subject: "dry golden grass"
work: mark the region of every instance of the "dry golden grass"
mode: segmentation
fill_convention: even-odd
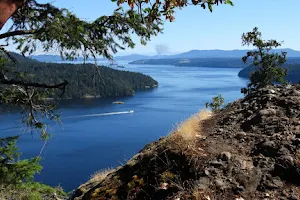
[[[202,121],[207,119],[212,116],[211,112],[207,110],[202,110],[198,113],[197,113],[186,120],[180,123],[177,127],[165,140],[165,142],[166,148],[171,149],[175,149],[181,151],[182,154],[189,155],[194,162],[197,160],[201,157],[206,155],[206,153],[201,148],[197,147],[197,141],[202,138],[201,137],[205,138],[201,131],[202,131]]]
[[[104,180],[107,176],[109,174],[115,170],[113,169],[110,168],[106,169],[100,170],[91,175],[91,177],[89,181],[90,182],[100,182]]]
[[[186,142],[192,142],[196,140],[196,138],[201,136],[201,121],[204,120],[208,119],[212,114],[210,111],[206,110],[202,110],[198,113],[197,113],[186,120],[180,123],[177,127],[168,137],[169,140],[178,140],[180,137],[180,140],[184,140]]]
[[[210,191],[206,191],[195,189],[193,192],[193,196],[195,200],[210,200],[214,199],[210,197],[213,196],[209,193],[211,193]]]
[[[200,112],[196,114],[179,124],[179,125],[176,131],[175,130],[175,134],[179,134],[180,135],[187,141],[191,141],[196,139],[197,135],[200,135],[201,133],[201,121],[204,120],[208,119],[211,115],[211,112],[207,110],[201,110]]]
[[[88,190],[88,188],[90,188],[96,185],[101,182],[111,173],[116,169],[111,169],[110,168],[106,169],[100,170],[91,175],[90,180],[83,184],[78,187],[78,189],[80,189],[83,194],[87,192]],[[80,197],[78,198],[74,198],[76,199],[80,199]]]

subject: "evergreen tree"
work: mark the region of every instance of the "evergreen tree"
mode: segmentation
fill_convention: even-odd
[[[275,82],[282,83],[284,82],[284,78],[287,74],[287,70],[281,66],[286,62],[286,52],[282,52],[281,54],[275,53],[270,53],[271,49],[281,46],[281,43],[274,40],[266,40],[268,41],[263,40],[261,32],[259,32],[257,26],[250,32],[244,33],[242,36],[242,45],[251,45],[256,49],[246,53],[248,54],[241,59],[246,63],[250,57],[252,60],[252,64],[256,69],[250,76],[250,83],[248,84],[248,88],[244,88],[240,91],[245,94],[252,92],[251,90],[273,84]]]

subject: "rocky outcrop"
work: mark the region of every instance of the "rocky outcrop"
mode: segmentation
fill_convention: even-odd
[[[244,98],[230,104],[224,109],[199,124],[200,128],[194,141],[185,142],[182,136],[174,134],[148,145],[125,165],[117,169],[100,182],[91,185],[93,187],[83,190],[79,187],[72,199],[196,199],[241,199],[300,199],[300,89],[300,85],[288,85],[286,86],[271,86],[257,90]]]
[[[300,198],[298,191],[300,183],[300,151],[299,147],[300,127],[300,85],[290,86],[271,86],[257,90],[248,96],[229,105],[212,119],[207,122],[205,131],[209,138],[208,145],[216,147],[215,152],[225,149],[231,153],[231,159],[225,162],[221,160],[219,166],[208,166],[206,170],[209,175],[212,170],[215,174],[210,175],[212,180],[216,179],[223,183],[222,188],[213,191],[219,191],[220,195],[215,197],[228,199],[233,198],[232,195],[237,195],[247,199],[287,199]],[[220,160],[217,158],[213,162]],[[210,152],[215,155],[218,153]]]

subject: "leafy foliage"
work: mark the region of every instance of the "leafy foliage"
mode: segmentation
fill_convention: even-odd
[[[135,44],[131,38],[132,34],[136,34],[140,39],[141,43],[144,44],[150,40],[151,36],[162,32],[163,16],[171,21],[174,21],[174,9],[178,7],[181,8],[189,4],[188,0],[157,0],[153,3],[149,0],[111,0],[117,2],[118,8],[109,16],[102,16],[91,22],[87,22],[80,19],[75,15],[66,9],[60,9],[49,3],[41,4],[34,0],[24,0],[24,3],[12,17],[13,24],[10,28],[8,32],[0,35],[0,39],[7,38],[19,45],[18,49],[25,53],[30,53],[34,52],[40,43],[44,50],[48,51],[56,48],[63,57],[71,59],[83,55],[86,59],[90,56],[94,57],[101,55],[107,58],[112,58],[112,54],[127,47],[133,48]],[[196,5],[200,4],[202,8],[209,8],[212,12],[212,6],[216,4],[223,3],[232,5],[231,0],[213,0],[199,1],[193,0],[192,4]],[[121,5],[127,3],[130,9],[124,9]]]
[[[214,5],[218,5],[223,3],[226,4],[233,6],[233,4],[231,0],[190,0],[192,1],[186,0],[155,0],[153,4],[152,5],[150,0],[112,0],[113,2],[117,2],[118,5],[126,3],[130,6],[131,9],[138,8],[141,15],[143,15],[144,14],[146,19],[148,19],[150,23],[154,19],[158,17],[165,16],[165,18],[171,22],[175,19],[174,16],[174,9],[176,8],[180,8],[180,9],[189,5],[199,5],[204,9],[208,8],[212,13],[213,7]],[[143,8],[143,4],[149,4],[153,6]]]
[[[217,112],[221,110],[222,106],[224,106],[224,99],[220,93],[218,96],[212,98],[212,102],[210,103],[206,102],[208,103],[205,103],[206,108],[210,107],[211,108],[213,112]]]
[[[241,59],[246,63],[249,58],[253,59],[252,60],[252,65],[257,69],[250,76],[250,83],[248,84],[248,88],[244,88],[240,91],[245,94],[250,93],[252,89],[258,88],[273,84],[273,82],[277,82],[282,83],[284,82],[284,78],[287,74],[287,70],[281,67],[286,61],[286,52],[282,52],[281,54],[275,53],[270,53],[271,49],[281,46],[281,44],[275,40],[268,40],[266,41],[261,38],[262,34],[259,32],[257,26],[250,32],[244,33],[242,36],[242,45],[253,45],[256,49],[252,51],[247,52],[247,55]]]

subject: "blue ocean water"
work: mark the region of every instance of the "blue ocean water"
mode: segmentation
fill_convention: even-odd
[[[118,98],[68,101],[61,103],[58,110],[62,113],[61,117],[62,123],[51,124],[49,128],[52,137],[46,144],[42,154],[43,158],[42,162],[43,170],[35,179],[53,186],[61,185],[67,191],[74,189],[88,180],[91,174],[103,168],[115,167],[124,163],[140,150],[148,143],[168,134],[177,124],[203,108],[205,103],[218,94],[222,94],[226,102],[230,102],[242,97],[239,89],[246,85],[246,80],[242,79],[237,76],[240,69],[220,68],[181,67],[161,65],[131,65],[124,63],[124,70],[144,73],[151,76],[159,82],[159,87],[151,90],[137,92],[135,96]],[[26,158],[37,156],[44,144],[35,133],[29,133],[25,126],[21,124],[20,115],[16,113],[0,115],[0,128],[1,136],[21,134],[21,138],[18,144],[23,153],[21,157]],[[113,101],[125,101],[123,105],[112,104]],[[116,112],[127,112],[131,110],[135,111],[131,113],[122,113],[116,114]],[[101,115],[104,113],[113,113],[113,115]]]

